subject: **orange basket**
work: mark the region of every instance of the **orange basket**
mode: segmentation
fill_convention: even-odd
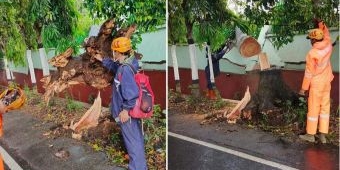
[[[27,98],[23,90],[19,87],[15,87],[13,88],[9,88],[4,91],[0,94],[0,98],[1,100],[5,97],[13,92],[13,90],[17,90],[19,97],[15,97],[17,98],[6,106],[7,110],[14,110],[20,108],[24,104],[27,99]]]

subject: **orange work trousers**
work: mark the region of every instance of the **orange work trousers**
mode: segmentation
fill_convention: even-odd
[[[4,165],[2,155],[0,153],[0,170],[4,170]]]
[[[0,138],[3,134],[3,127],[2,129],[3,125],[3,118],[1,113],[0,115]],[[4,170],[4,167],[2,155],[0,153],[0,170]]]
[[[329,129],[330,106],[330,98],[331,84],[329,83],[321,83],[316,85],[312,85],[309,91],[308,103],[307,124],[306,131],[307,129],[307,134],[315,135],[318,127],[319,132],[327,134]]]

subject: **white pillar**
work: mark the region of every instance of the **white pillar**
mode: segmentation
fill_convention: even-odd
[[[270,26],[268,25],[264,25],[261,30],[257,40],[259,43],[261,47],[263,47],[266,40],[266,35],[268,31],[270,28]]]
[[[171,48],[171,55],[173,63],[174,74],[175,80],[176,81],[180,80],[179,73],[178,63],[176,53],[176,45],[172,45]]]
[[[7,80],[12,80],[14,78],[13,74],[10,70],[8,66],[8,62],[5,56],[4,57],[4,61],[6,76]]]
[[[189,53],[191,66],[192,80],[194,81],[198,81],[198,73],[197,62],[196,55],[195,44],[189,44]]]
[[[43,72],[43,76],[47,76],[50,75],[49,66],[47,60],[47,58],[45,48],[39,48],[39,54],[42,66]]]
[[[209,45],[207,45],[208,53],[208,59],[209,65],[210,79],[212,84],[214,85],[215,83],[214,76],[213,67],[211,54],[211,50]]]
[[[35,75],[33,63],[31,55],[31,53],[32,55],[31,50],[27,50],[26,53],[26,55],[28,63],[30,74],[32,84],[35,84],[36,82],[36,77]]]

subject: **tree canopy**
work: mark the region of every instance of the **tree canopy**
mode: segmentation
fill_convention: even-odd
[[[9,60],[14,61],[18,64],[24,64],[24,58],[26,46],[26,41],[33,42],[34,33],[33,28],[31,23],[27,21],[28,15],[27,10],[19,10],[22,9],[27,9],[29,2],[28,0],[24,0],[20,1],[19,0],[15,1],[8,1],[0,2],[0,49],[2,52]],[[27,26],[27,28],[24,32],[22,28]],[[23,35],[28,34],[27,37]],[[31,43],[35,46],[37,44]]]
[[[74,48],[78,47],[79,43],[75,40],[76,34],[82,34],[83,31],[77,30],[77,20],[79,16],[78,9],[76,5],[76,0],[60,0],[56,1],[50,0],[10,0],[6,1],[0,2],[0,16],[2,19],[0,22],[0,49],[10,61],[12,61],[16,64],[25,64],[25,49],[37,49],[38,47],[57,48],[57,51],[62,51],[71,46]]]
[[[183,0],[168,0],[168,16],[169,14],[168,21],[168,37],[169,43],[171,43],[173,44],[186,42],[186,34],[185,19],[183,16],[183,9],[181,6],[181,5],[183,2]]]
[[[215,50],[221,46],[228,39],[234,35],[235,26],[239,27],[243,30],[248,30],[247,25],[241,18],[232,11],[227,8],[226,1],[222,0],[216,0],[212,1],[206,0],[201,0],[197,1],[193,0],[168,0],[169,6],[169,43],[184,43],[190,41],[189,39],[193,39],[199,44],[209,41],[213,50]],[[185,32],[183,35],[183,30]]]
[[[166,19],[166,0],[127,0],[123,1],[119,0],[100,0],[102,1],[94,0],[84,0],[84,4],[89,10],[93,18],[101,18],[106,19],[111,18],[115,18],[115,23],[119,29],[119,27],[127,27],[128,25],[135,24],[138,26],[136,34],[139,35],[142,33],[156,30],[160,26],[165,25]]]
[[[314,28],[313,19],[316,18],[324,20],[326,24],[330,27],[339,27],[339,11],[338,7],[339,5],[339,1],[333,0],[275,0],[247,0],[247,3],[244,3],[245,8],[243,16],[248,22],[251,25],[259,30],[262,26],[268,24],[272,26],[271,33],[274,35],[271,39],[275,47],[279,48],[293,41],[293,36],[299,34],[304,34],[310,29]],[[241,4],[240,0],[237,1]]]
[[[203,0],[196,1],[192,0],[169,0],[169,43],[185,43],[185,38],[191,37],[193,32],[193,37],[197,43],[210,41],[213,50],[218,48],[226,40],[235,36],[234,31],[236,26],[240,27],[242,31],[252,36],[257,37],[262,27],[267,24],[272,25],[271,33],[273,34],[271,40],[275,47],[279,48],[288,43],[293,41],[293,36],[299,34],[305,34],[307,30],[313,28],[313,18],[323,19],[328,26],[338,27],[339,9],[338,10],[339,2],[334,0],[284,0],[232,0],[233,3],[245,10],[237,14],[231,10],[226,2],[230,1],[214,0],[215,1]]]

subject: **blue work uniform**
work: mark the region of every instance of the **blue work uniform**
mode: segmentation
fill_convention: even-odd
[[[219,50],[215,53],[213,53],[211,54],[213,69],[214,77],[217,77],[220,73],[219,60],[224,56],[227,51],[226,49],[221,49],[223,50]],[[209,62],[208,57],[208,52],[206,48],[207,67],[206,65],[205,70],[205,71],[207,83],[207,88],[211,90],[213,89],[213,84],[211,83],[210,74]]]
[[[130,67],[131,66],[119,64],[108,58],[104,58],[102,62],[105,67],[110,70],[116,70],[114,81],[112,85],[112,92],[111,111],[112,115],[115,119],[119,117],[119,113],[124,109],[128,111],[134,107],[139,94],[139,90],[134,78],[134,74]],[[128,167],[129,170],[146,170],[147,168],[146,160],[145,156],[144,139],[142,132],[141,119],[130,118],[132,119],[124,123],[119,122],[121,129],[125,145],[130,159]],[[130,64],[138,71],[138,59],[133,58]]]

